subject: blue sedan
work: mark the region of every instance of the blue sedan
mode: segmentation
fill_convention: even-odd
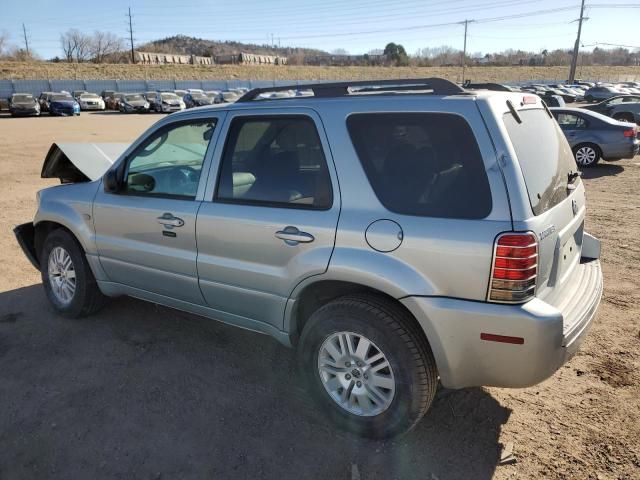
[[[554,116],[572,148],[576,162],[581,167],[591,167],[596,165],[601,158],[605,160],[617,160],[625,158],[632,158],[640,152],[640,134],[636,125],[630,123],[618,121],[595,112],[579,108],[551,108],[550,110]]]
[[[80,107],[77,101],[69,94],[60,93],[52,95],[49,101],[49,111],[50,115],[67,116],[80,115]]]

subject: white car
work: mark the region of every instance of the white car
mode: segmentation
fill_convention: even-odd
[[[180,111],[185,110],[186,106],[182,98],[176,94],[172,92],[162,92],[156,96],[155,105],[154,109],[158,112],[164,113],[168,113]]]
[[[80,106],[80,110],[105,110],[105,103],[103,99],[99,95],[91,93],[84,93],[79,96],[77,100]]]

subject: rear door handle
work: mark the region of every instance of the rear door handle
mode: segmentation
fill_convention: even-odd
[[[169,229],[176,227],[181,227],[184,225],[184,221],[180,218],[173,216],[174,215],[166,211],[162,216],[157,218],[158,223],[162,224],[164,226]]]
[[[296,227],[292,226],[288,226],[281,230],[276,232],[275,235],[278,238],[284,241],[289,245],[296,245],[299,243],[308,243],[314,241],[314,236],[306,232],[301,231]]]

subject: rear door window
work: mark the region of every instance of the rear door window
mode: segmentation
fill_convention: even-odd
[[[503,120],[512,143],[525,180],[532,209],[535,215],[540,215],[566,199],[571,191],[567,189],[569,174],[577,169],[571,149],[557,123],[542,109],[528,109],[517,112],[523,123],[518,123],[511,113],[504,114]],[[581,181],[577,178],[574,183]]]
[[[557,119],[558,123],[562,129],[573,130],[586,128],[586,122],[583,118],[579,116],[574,114],[564,113],[557,114]]]
[[[488,216],[492,208],[491,192],[482,157],[475,137],[467,121],[459,115],[441,113],[374,113],[351,115],[347,121],[348,130],[358,156],[373,189],[380,202],[390,211],[401,214],[430,217],[478,219]]]
[[[238,117],[233,120],[230,127],[223,155],[216,198],[220,201],[260,206],[316,209],[323,210],[329,209],[333,203],[331,181],[325,157],[316,126],[311,118],[301,115]]]

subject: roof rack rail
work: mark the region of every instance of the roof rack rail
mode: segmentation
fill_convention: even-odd
[[[416,79],[373,80],[361,81],[352,81],[280,86],[257,88],[251,90],[237,100],[236,103],[243,103],[253,101],[262,93],[304,89],[313,91],[315,97],[326,98],[347,96],[352,93],[351,89],[367,92],[379,92],[432,90],[434,95],[453,95],[465,93],[464,89],[458,85],[448,80],[440,78],[421,78]]]
[[[501,84],[488,82],[484,83],[472,83],[469,79],[462,85],[466,89],[480,89],[496,91],[502,91],[509,92],[513,90],[507,86]]]

